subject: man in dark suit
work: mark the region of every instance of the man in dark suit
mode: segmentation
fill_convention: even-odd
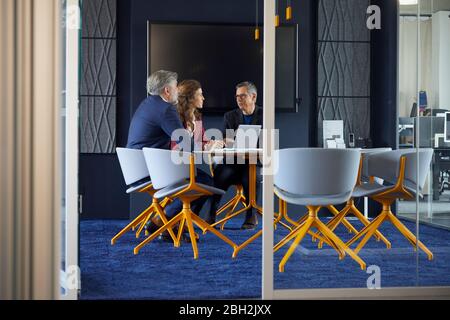
[[[170,149],[170,145],[172,133],[178,129],[184,129],[175,107],[178,100],[177,79],[178,75],[173,72],[160,70],[151,75],[147,81],[147,89],[149,96],[140,104],[133,117],[130,125],[128,139],[127,148],[140,149],[145,147],[152,148]]]
[[[257,88],[252,82],[241,82],[236,87],[236,100],[239,108],[229,112],[224,115],[224,124],[223,133],[226,138],[226,131],[231,130],[236,131],[240,125],[262,125],[263,121],[263,109],[256,105],[257,97]],[[232,185],[243,184],[245,196],[249,200],[249,164],[217,164],[214,169],[214,183],[215,187],[226,190]],[[254,211],[251,209],[246,212],[246,217],[241,229],[254,229],[258,222]],[[210,215],[207,219],[209,223],[215,222],[215,212],[217,211],[221,196],[215,195],[212,202]],[[259,182],[256,185],[257,194],[259,190]],[[231,141],[226,140],[229,144]],[[257,172],[259,178],[260,176]]]
[[[175,107],[178,101],[178,96],[177,81],[178,75],[174,72],[161,70],[152,74],[147,81],[147,90],[149,95],[140,105],[136,111],[130,124],[127,148],[138,149],[146,148],[170,149],[172,134],[177,130],[185,130],[180,119]],[[181,201],[177,199],[165,208],[166,215],[169,219],[173,217],[181,211],[182,205]],[[201,170],[197,170],[197,181],[209,185],[214,185],[211,177]],[[145,228],[151,233],[157,230],[164,223],[158,218],[153,219]],[[208,198],[202,197],[192,203],[192,208],[194,212],[200,212],[203,205]],[[166,240],[172,240],[166,232],[162,237]],[[189,241],[189,237],[184,235],[183,240]],[[188,132],[185,136],[189,136]]]

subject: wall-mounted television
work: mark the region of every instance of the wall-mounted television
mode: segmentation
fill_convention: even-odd
[[[148,22],[148,56],[147,75],[161,69],[174,71],[179,74],[179,80],[188,79],[195,79],[201,82],[205,98],[203,113],[222,113],[233,109],[237,107],[235,99],[235,86],[242,81],[253,81],[258,89],[258,97],[257,104],[262,106],[263,66],[263,37],[258,41],[254,40],[254,25],[187,23],[170,23]],[[276,63],[276,98],[275,107],[277,111],[295,112],[298,106],[297,33],[297,25],[284,25],[277,28]]]

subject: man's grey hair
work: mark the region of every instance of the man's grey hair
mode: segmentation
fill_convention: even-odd
[[[246,87],[248,92],[251,94],[256,94],[257,96],[257,89],[254,83],[253,83],[249,81],[244,81],[246,82],[242,82],[237,85],[236,86],[236,90],[243,87]]]
[[[151,95],[158,95],[162,94],[165,87],[169,85],[170,85],[171,82],[179,80],[178,79],[178,74],[175,72],[168,71],[164,70],[159,70],[150,75],[150,76],[147,80],[147,92]]]

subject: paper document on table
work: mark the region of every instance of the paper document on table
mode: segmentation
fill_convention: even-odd
[[[215,152],[219,152],[222,150],[225,152],[244,153],[253,153],[262,152],[263,150],[264,149],[256,148],[225,148],[221,149],[215,149]]]
[[[337,147],[337,143],[344,140],[343,129],[343,121],[341,120],[324,120],[323,123],[323,144],[324,148],[328,148],[330,146]],[[334,140],[336,142],[334,143],[329,143],[326,141]]]

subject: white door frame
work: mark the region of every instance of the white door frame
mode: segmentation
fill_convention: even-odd
[[[79,140],[78,136],[79,124],[79,60],[80,52],[79,37],[81,20],[79,0],[67,0],[66,29],[66,72],[65,76],[66,82],[66,139],[65,143],[66,161],[65,179],[66,185],[66,210],[65,235],[66,239],[65,258],[65,270],[61,270],[61,287],[65,289],[66,294],[61,294],[60,299],[76,300],[78,297],[78,292],[81,287],[78,251],[78,226],[79,222],[78,197],[78,166]]]
[[[263,207],[264,213],[263,218],[262,277],[262,299],[266,300],[270,300],[274,298],[274,278],[273,257],[274,235],[273,227],[274,205],[273,175],[264,170],[269,169],[269,161],[270,157],[274,152],[274,147],[272,139],[272,134],[274,129],[275,111],[275,50],[276,44],[274,18],[275,16],[275,1],[271,0],[264,0],[264,61],[263,84],[263,103],[264,107],[263,120],[264,127],[263,150],[263,162],[264,166],[263,171]]]

